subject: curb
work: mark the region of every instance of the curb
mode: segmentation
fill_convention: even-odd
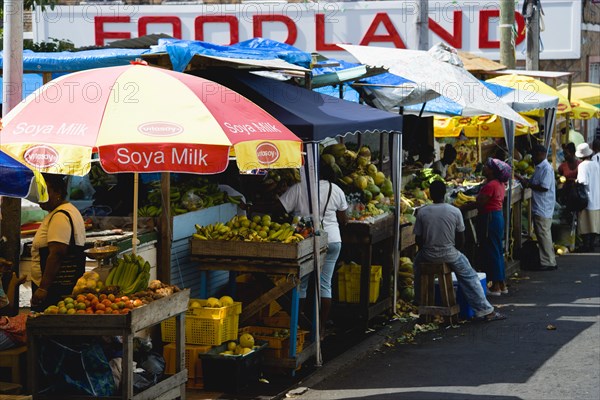
[[[340,371],[348,368],[348,366],[365,357],[380,347],[387,341],[388,337],[407,330],[412,330],[412,326],[417,322],[413,321],[406,322],[397,320],[391,321],[381,329],[373,333],[372,335],[356,345],[350,348],[334,359],[327,362],[321,367],[311,374],[274,398],[275,399],[285,398],[287,393],[291,391],[298,391],[304,388],[308,389],[317,385],[321,382],[335,375]],[[301,393],[290,393],[291,397]]]

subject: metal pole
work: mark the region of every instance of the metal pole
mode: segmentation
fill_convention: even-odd
[[[22,100],[22,87],[23,63],[22,59],[23,49],[23,0],[5,0],[3,11],[3,72],[3,88],[2,111],[3,117]],[[20,254],[20,230],[16,228],[20,226],[21,212],[21,199],[3,197],[1,207],[2,218],[0,228],[1,238],[6,240],[4,256],[14,264],[14,268],[18,269]]]
[[[510,69],[514,69],[516,64],[515,59],[514,24],[515,24],[515,5],[514,0],[500,0],[500,23],[499,27],[500,31],[500,63]]]
[[[526,70],[539,70],[539,50],[540,46],[539,42],[540,36],[540,29],[539,22],[540,10],[538,0],[528,0],[526,11],[527,15],[526,23],[527,27],[526,33],[527,43],[527,47]]]
[[[417,50],[427,50],[430,48],[429,41],[429,31],[428,24],[429,16],[428,18],[429,3],[428,5],[429,0],[420,0],[417,6],[418,8],[416,15],[417,15],[416,24],[416,29],[418,33],[417,42]]]

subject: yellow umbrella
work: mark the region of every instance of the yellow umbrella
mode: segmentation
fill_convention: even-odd
[[[493,137],[504,138],[504,131],[501,119],[494,115],[481,115],[483,116],[465,117],[448,117],[434,116],[434,135],[439,138],[448,137],[458,137],[463,129],[466,136],[475,138],[478,137]],[[534,134],[540,131],[537,123],[534,119],[527,117],[523,117],[531,124],[531,128],[521,124],[515,124],[515,135],[518,136],[528,134]]]
[[[593,118],[600,118],[600,108],[599,108],[581,100],[571,100],[571,106],[572,110],[569,114],[569,118],[573,119],[582,120],[587,120]]]
[[[571,100],[583,101],[590,104],[595,105],[600,105],[600,84],[591,83],[587,82],[572,83],[571,94]],[[557,89],[563,96],[568,97],[568,84],[560,84]]]
[[[488,80],[487,81],[515,89],[548,95],[558,97],[559,101],[557,108],[557,114],[562,114],[572,111],[567,97],[552,87],[537,79],[528,76],[512,74],[510,75],[501,75]],[[543,114],[543,110],[538,110],[536,111],[528,112],[524,114],[538,116]]]

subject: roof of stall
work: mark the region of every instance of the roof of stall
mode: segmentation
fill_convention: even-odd
[[[250,69],[268,69],[302,71],[309,71],[311,55],[287,44],[261,38],[255,38],[228,46],[223,46],[201,41],[195,41],[171,39],[160,39],[158,46],[152,46],[151,51],[143,56],[142,58],[150,63],[182,72],[217,67],[245,68]]]
[[[23,71],[35,73],[50,72],[70,72],[88,69],[126,65],[150,50],[146,49],[107,49],[102,49],[68,52],[70,51],[59,52],[35,52],[27,50],[23,51]],[[3,65],[3,51],[0,55],[0,69]]]
[[[400,132],[402,128],[402,116],[323,94],[290,84],[256,75],[251,73],[231,70],[212,71],[203,71],[202,76],[222,84],[241,94],[263,108],[281,122],[304,141],[309,142],[320,141],[328,137],[342,136],[347,134],[377,132]]]

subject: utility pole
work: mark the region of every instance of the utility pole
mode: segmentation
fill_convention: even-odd
[[[417,40],[417,50],[429,50],[430,47],[429,42],[428,11],[429,11],[428,2],[430,0],[419,0],[417,6],[416,14],[417,18],[416,20]]]
[[[515,4],[514,0],[500,0],[500,7],[500,63],[511,69],[515,69],[515,37],[514,33],[515,17]]]
[[[539,0],[526,0],[523,7],[523,13],[526,23],[526,41],[527,45],[526,60],[526,70],[539,70],[540,35],[540,15],[541,5]]]
[[[23,11],[24,5],[23,0],[5,0],[3,12],[3,63],[2,67],[3,85],[2,113],[3,117],[22,100],[23,58]],[[2,216],[0,227],[1,239],[6,240],[4,256],[14,264],[17,269],[20,256],[20,239],[21,199],[3,197],[1,206]]]

